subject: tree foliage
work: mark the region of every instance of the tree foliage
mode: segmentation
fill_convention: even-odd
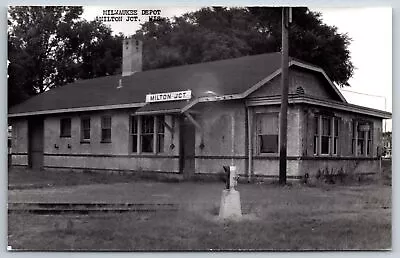
[[[9,106],[20,102],[35,94],[60,86],[78,79],[86,79],[115,74],[120,71],[123,35],[113,36],[110,27],[95,21],[88,22],[80,17],[83,11],[81,6],[19,6],[9,7],[8,28],[8,59],[10,63],[8,69],[8,80]],[[135,36],[144,42],[144,70],[181,65],[280,51],[281,45],[281,8],[266,7],[234,8],[213,7],[187,13],[181,16],[154,22],[145,22]],[[323,24],[319,13],[311,12],[306,8],[293,8],[293,21],[290,31],[290,51],[291,56],[322,67],[331,79],[340,86],[346,85],[353,72],[353,67],[348,49],[350,42],[348,35],[338,33],[337,28]]]
[[[20,102],[35,94],[43,92],[53,87],[61,86],[80,78],[84,79],[107,75],[115,73],[120,67],[122,51],[121,49],[122,35],[113,36],[110,28],[101,23],[95,21],[89,22],[80,18],[82,11],[82,7],[72,6],[19,6],[9,7],[8,30],[8,59],[10,63],[8,69],[8,76],[9,106]]]
[[[167,19],[157,22],[146,22],[135,35],[144,41],[144,69],[149,69],[196,63],[215,60],[280,51],[281,45],[281,8],[266,7],[232,8],[215,7],[211,8],[204,8],[197,11],[184,14],[171,20]],[[323,24],[320,13],[311,12],[306,8],[293,8],[293,22],[290,29],[290,47],[289,52],[291,56],[322,67],[331,79],[340,86],[348,85],[347,81],[353,73],[353,66],[350,60],[350,54],[348,48],[351,39],[345,34],[338,33],[337,28]]]

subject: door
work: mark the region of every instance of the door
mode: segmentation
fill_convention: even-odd
[[[29,120],[28,125],[28,132],[29,130],[28,137],[29,141],[28,146],[28,157],[29,167],[33,169],[43,169],[44,137],[44,131],[43,118],[37,117],[38,118],[33,118]]]
[[[185,117],[181,119],[180,132],[180,170],[183,175],[185,179],[190,179],[193,174],[194,176],[195,170],[195,126]]]

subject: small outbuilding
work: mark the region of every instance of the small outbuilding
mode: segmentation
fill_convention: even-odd
[[[138,171],[150,173],[162,173],[187,178],[197,175],[207,175],[219,173],[224,165],[235,165],[241,176],[251,179],[255,177],[279,177],[279,127],[281,59],[281,53],[271,53],[169,68],[142,71],[142,43],[134,38],[126,38],[123,42],[123,57],[122,74],[78,81],[62,87],[51,89],[9,109],[8,118],[12,128],[12,165],[48,169],[130,171]],[[391,113],[348,103],[336,87],[321,68],[290,57],[289,70],[289,93],[287,150],[288,160],[288,178],[298,178],[315,175],[322,172],[351,174],[378,173],[382,141],[382,119],[391,119]]]

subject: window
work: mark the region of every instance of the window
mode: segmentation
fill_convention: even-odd
[[[372,142],[372,135],[371,130],[368,130],[367,133],[367,155],[370,155],[371,154]]]
[[[71,137],[71,118],[62,118],[60,121],[60,137]]]
[[[157,119],[157,152],[161,153],[164,152],[164,116],[158,116]]]
[[[101,119],[101,142],[104,143],[110,143],[111,141],[111,125],[112,123],[111,116],[102,116]]]
[[[269,114],[259,114],[257,117],[257,137],[259,149],[259,153],[278,153],[278,137],[279,132],[278,121],[278,113],[271,113]]]
[[[331,133],[331,119],[326,117],[322,117],[322,124],[321,143],[321,154],[330,154],[330,150],[331,138],[332,134]]]
[[[313,140],[314,148],[314,155],[338,155],[339,129],[339,118],[321,115],[316,115],[314,118],[314,142]]]
[[[338,154],[338,146],[339,130],[339,121],[338,119],[334,119],[334,127],[333,144],[333,154]]]
[[[353,121],[352,130],[352,146],[351,151],[354,156],[356,152],[355,149],[357,138],[357,122],[355,121]]]
[[[81,121],[81,142],[89,142],[90,140],[90,118],[82,118]]]
[[[314,118],[314,154],[318,154],[319,144],[318,145],[319,141],[319,118],[320,117],[316,116]]]
[[[136,153],[142,152],[145,153],[160,153],[164,152],[164,144],[165,120],[164,116],[131,116],[130,121],[130,130],[131,152]]]
[[[371,154],[372,146],[372,124],[369,122],[357,121],[353,121],[352,138],[352,153],[356,156],[367,156]]]
[[[131,151],[133,152],[137,152],[138,144],[138,117],[136,116],[131,116],[130,123],[130,129],[131,147]]]
[[[141,136],[141,151],[144,152],[153,152],[154,142],[154,117],[152,116],[144,116],[142,117]]]
[[[358,131],[357,144],[357,155],[363,155],[364,153],[365,147],[364,142],[365,144],[365,136],[364,132],[360,131],[360,126],[358,126],[357,133]]]

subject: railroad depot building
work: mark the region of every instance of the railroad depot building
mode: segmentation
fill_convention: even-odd
[[[194,175],[220,173],[223,165],[236,165],[241,177],[279,177],[279,129],[281,53],[271,53],[169,68],[142,71],[142,43],[132,38],[126,38],[123,43],[123,57],[122,74],[80,81],[45,92],[9,109],[8,118],[12,128],[12,165],[49,169],[136,171],[151,173],[166,173],[188,179]],[[341,171],[347,174],[358,173],[374,173],[379,171],[379,155],[382,142],[382,120],[392,118],[390,113],[348,103],[323,70],[315,66],[290,57],[289,70],[288,145],[288,179],[314,175],[325,169],[335,173]]]

